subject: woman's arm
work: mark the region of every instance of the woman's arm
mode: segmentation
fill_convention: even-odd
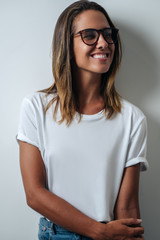
[[[40,152],[37,148],[30,144],[19,141],[20,147],[20,164],[23,181],[26,195],[27,204],[33,209],[41,214],[46,217],[53,222],[67,229],[72,231],[74,230],[79,233],[89,235],[93,234],[96,228],[91,227],[95,225],[96,221],[93,220],[84,215],[75,208],[65,201],[59,197],[52,193],[46,189],[46,174],[45,167],[42,160]]]
[[[131,217],[136,218],[140,218],[139,203],[139,182],[140,168],[140,164],[137,164],[130,167],[126,168],[125,168],[118,197],[116,202],[114,214],[115,214],[115,219],[129,218]]]
[[[143,227],[138,227],[134,229],[128,226],[129,225],[136,224],[140,222],[136,219],[123,219],[112,222],[108,224],[102,224],[88,217],[61,198],[52,193],[46,189],[46,173],[44,165],[41,156],[40,151],[34,146],[24,142],[19,141],[20,147],[20,164],[23,181],[26,194],[27,204],[32,208],[53,222],[69,230],[91,238],[97,240],[120,240],[125,238],[126,236],[128,240],[132,239],[139,240],[134,238],[135,234],[143,234]]]

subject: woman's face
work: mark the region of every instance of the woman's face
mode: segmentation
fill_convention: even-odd
[[[108,71],[111,65],[113,58],[115,49],[115,45],[113,44],[108,44],[104,39],[101,33],[99,37],[99,38],[96,44],[95,44],[91,46],[86,45],[82,40],[80,35],[75,36],[73,39],[73,56],[75,64],[76,65],[75,70],[78,68],[79,71],[83,73],[87,72],[88,73],[96,73],[100,74],[104,73]],[[100,11],[94,10],[86,10],[80,14],[76,17],[73,24],[75,29],[74,33],[76,33],[82,30],[86,29],[91,28],[99,30],[100,29],[109,28],[110,26],[105,16]]]

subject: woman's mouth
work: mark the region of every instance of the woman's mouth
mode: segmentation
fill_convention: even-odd
[[[107,60],[109,56],[109,53],[99,53],[91,55],[93,58],[103,60]]]

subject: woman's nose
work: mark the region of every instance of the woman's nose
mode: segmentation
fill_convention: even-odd
[[[100,33],[99,38],[96,45],[97,48],[107,48],[108,46],[108,44],[104,38],[102,34],[103,33]]]

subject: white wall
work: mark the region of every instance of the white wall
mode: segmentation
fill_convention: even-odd
[[[18,147],[15,140],[18,125],[19,109],[22,98],[27,94],[49,86],[52,82],[51,63],[51,44],[54,27],[57,18],[63,9],[74,1],[68,0],[62,0],[58,2],[53,0],[0,0],[0,78],[1,88],[0,101],[1,105],[0,110],[0,178],[0,238],[6,240],[36,240],[38,227],[38,214],[34,212],[26,206],[25,197],[20,174],[18,155]],[[113,20],[120,29],[120,33],[122,38],[124,51],[123,63],[116,82],[118,91],[126,98],[141,108],[148,118],[148,158],[150,165],[149,171],[141,174],[140,195],[141,213],[146,234],[145,235],[145,240],[159,240],[160,193],[159,189],[160,179],[159,175],[160,165],[159,157],[160,131],[160,45],[160,33],[159,29],[160,17],[159,11],[160,7],[160,0],[97,0],[98,3],[105,7]]]

